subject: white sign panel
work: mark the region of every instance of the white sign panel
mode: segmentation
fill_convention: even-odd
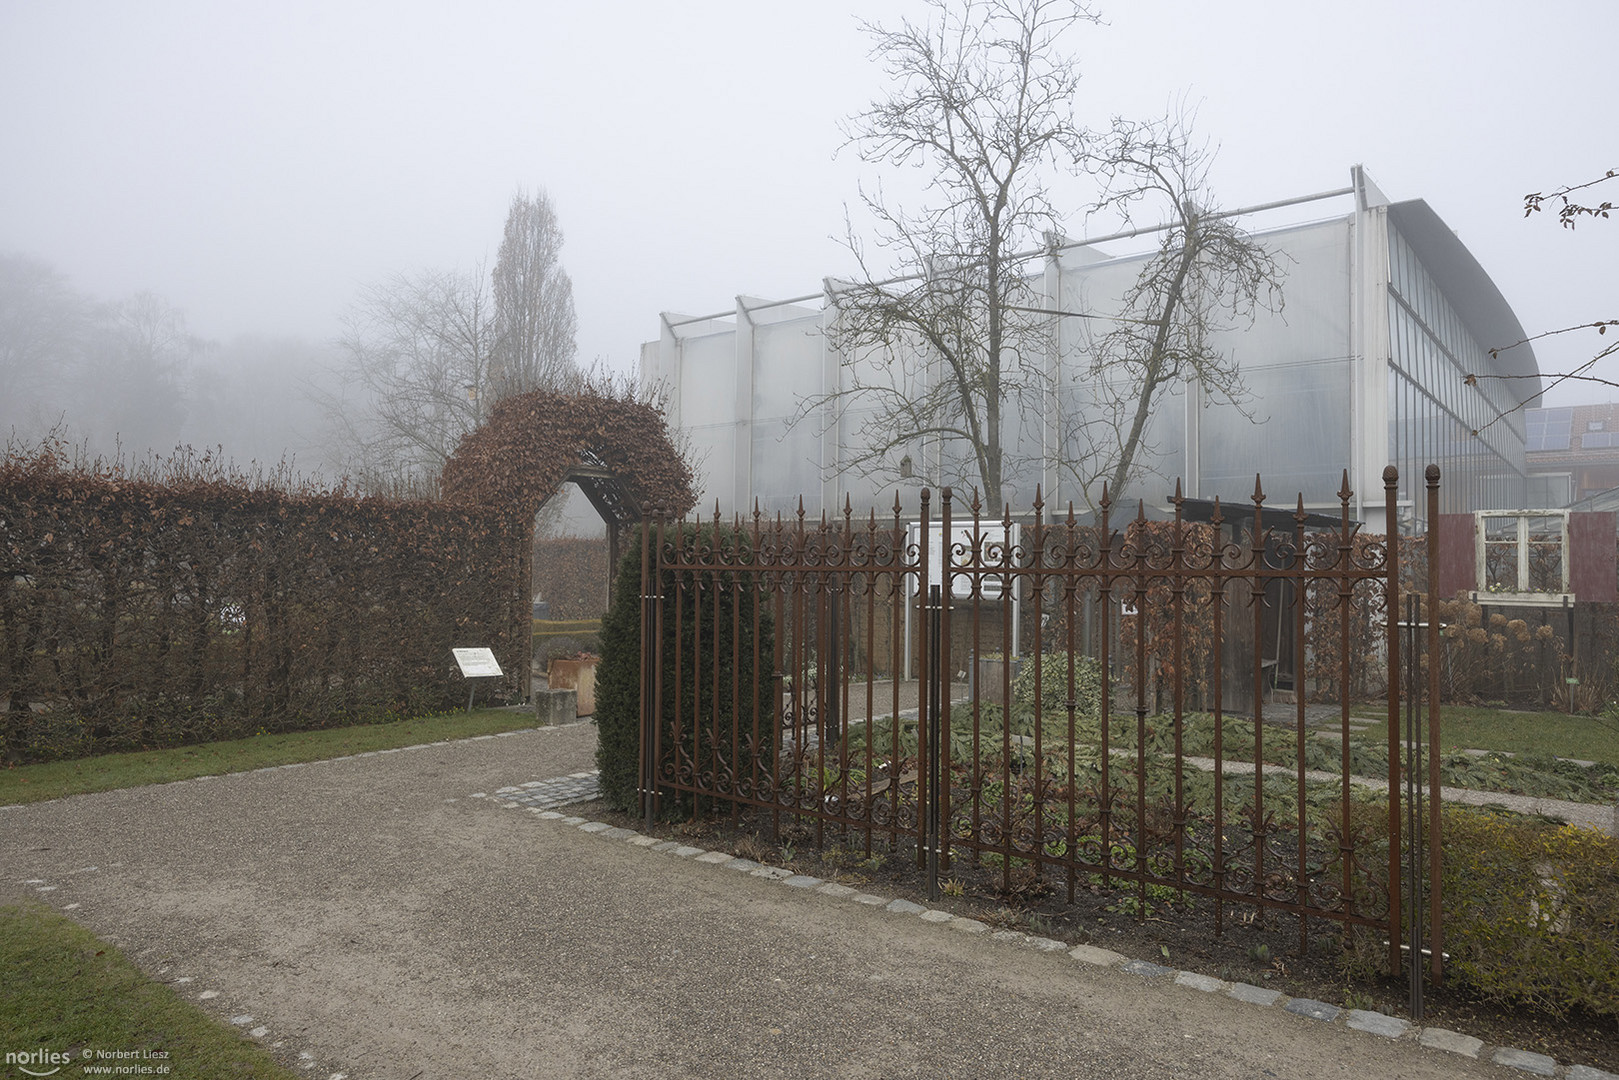
[[[953,572],[980,567],[991,570],[1002,565],[1006,544],[1018,544],[1020,527],[1016,522],[1011,525],[1009,542],[1006,523],[983,523],[980,526],[952,524],[950,556]],[[941,524],[930,524],[928,532],[929,585],[942,587],[944,568],[943,530]],[[981,578],[981,596],[992,601],[1001,599],[1005,582],[1002,576],[987,572]],[[959,600],[972,596],[973,575],[954,573],[952,579],[952,598]],[[909,527],[909,543],[915,547],[921,544],[921,525],[917,522]],[[914,576],[911,580],[913,595],[916,588]]]
[[[487,648],[456,648],[452,651],[464,677],[498,677],[504,675],[491,649]]]

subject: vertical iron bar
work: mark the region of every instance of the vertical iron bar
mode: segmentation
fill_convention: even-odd
[[[683,517],[676,527],[674,543],[677,549],[672,560],[672,574],[674,585],[674,633],[670,651],[674,664],[673,710],[670,745],[675,767],[671,787],[677,792],[689,787],[683,780],[684,767],[681,758],[684,735],[685,673],[685,658],[683,644],[688,572],[682,565],[681,550],[685,547],[686,523]],[[696,770],[696,729],[694,725],[693,732],[693,754],[689,763],[693,774]]]
[[[931,902],[940,899],[939,865],[941,821],[939,789],[942,783],[941,766],[943,755],[941,750],[942,732],[941,684],[944,678],[941,667],[942,660],[941,625],[942,605],[941,586],[930,586],[927,621],[930,625],[928,657],[927,721],[929,753],[927,757],[927,796],[925,805],[926,831],[925,842],[928,895]]]
[[[1407,642],[1405,730],[1408,848],[1408,866],[1411,922],[1408,967],[1409,999],[1413,1022],[1420,1022],[1423,1017],[1423,966],[1421,953],[1422,885],[1420,754],[1421,703],[1420,638],[1421,597],[1414,593],[1406,597],[1406,616]]]
[[[728,795],[731,801],[731,811],[733,819],[741,812],[740,797],[745,786],[744,778],[741,774],[741,748],[743,743],[741,728],[749,713],[745,712],[741,676],[743,666],[741,660],[743,591],[745,554],[739,542],[741,531],[740,519],[733,516],[732,532],[726,543],[731,544],[733,555],[732,568],[728,572],[729,583],[728,588],[731,610],[731,701],[729,724],[731,740]]]
[[[1439,487],[1441,476],[1439,466],[1430,463],[1424,472],[1427,485],[1428,619],[1428,734],[1429,834],[1427,840],[1430,856],[1429,881],[1431,977],[1436,986],[1443,983],[1442,853],[1442,781],[1440,771],[1440,737],[1441,733],[1439,665],[1439,576],[1440,542]]]
[[[1304,525],[1306,517],[1301,493],[1298,498],[1295,520],[1294,555],[1297,583],[1294,590],[1295,616],[1295,636],[1293,688],[1296,707],[1297,834],[1297,858],[1296,901],[1299,905],[1300,956],[1308,956],[1308,917],[1303,911],[1308,905],[1307,819],[1305,747],[1307,738],[1304,681],[1305,672],[1306,600],[1309,584]]]
[[[1042,730],[1044,725],[1044,688],[1042,624],[1044,589],[1043,564],[1044,530],[1042,487],[1037,485],[1035,498],[1031,574],[1035,584],[1034,649],[1036,664],[1035,697],[1033,720],[1033,750],[1034,782],[1031,805],[1034,816],[1033,856],[1035,880],[1042,883],[1044,879],[1045,839],[1045,789]],[[1010,507],[1006,506],[1004,514],[1003,527],[1003,563],[1009,562],[1013,523]],[[1009,575],[1003,579],[1002,607],[1009,611],[1013,606],[1013,592],[1020,584]],[[1009,720],[1012,702],[1010,692],[1006,704],[1006,715]],[[1006,668],[1010,676],[1010,657]]]
[[[1225,826],[1223,732],[1223,692],[1225,673],[1223,629],[1225,604],[1225,555],[1224,524],[1220,501],[1217,495],[1210,524],[1213,535],[1213,577],[1211,589],[1211,606],[1213,618],[1212,655],[1215,668],[1213,711],[1214,733],[1214,814],[1213,837],[1214,862],[1212,878],[1215,889],[1215,931],[1217,937],[1223,936],[1223,915],[1225,883],[1224,830]]]
[[[1384,468],[1386,540],[1385,565],[1385,595],[1387,646],[1388,791],[1390,803],[1388,813],[1389,970],[1391,974],[1401,970],[1402,914],[1400,791],[1400,643],[1398,631],[1400,599],[1399,563],[1399,524],[1397,500],[1398,470],[1392,463]]]
[[[723,774],[721,712],[721,596],[723,585],[719,563],[723,562],[720,509],[716,500],[713,527],[711,563],[699,575],[699,580],[707,580],[712,597],[711,612],[711,641],[708,647],[710,668],[708,686],[711,702],[709,726],[710,780],[708,785],[709,805],[711,810],[717,810],[718,794]],[[694,626],[702,626],[700,615],[694,622]]]
[[[752,728],[749,795],[755,804],[759,803],[760,783],[760,763],[767,751],[761,744],[761,728],[760,701],[762,686],[768,686],[772,693],[775,689],[774,679],[768,679],[761,671],[761,609],[764,603],[764,580],[759,568],[762,563],[761,555],[760,510],[756,499],[753,512],[747,581],[747,594],[750,599],[751,677],[748,687],[750,698],[749,707],[753,717]],[[772,780],[775,774],[774,740],[770,739],[770,756]],[[774,718],[775,707],[772,703],[769,715]]]
[[[921,661],[919,665],[917,745],[917,867],[922,870],[928,869],[927,809],[930,805],[929,787],[931,691],[935,676],[934,668],[933,643],[936,632],[929,616],[929,606],[932,598],[931,555],[933,523],[930,518],[931,490],[925,487],[921,492],[919,566],[917,600],[923,617],[919,619]],[[896,763],[895,787],[899,785],[901,773]]]
[[[937,824],[933,843],[935,864],[942,870],[949,872],[951,856],[949,837],[951,760],[950,725],[951,697],[950,688],[954,670],[950,621],[954,568],[952,526],[953,488],[946,486],[942,493],[941,533],[943,540],[941,547],[941,591],[939,599],[936,682],[940,696],[936,737],[931,741],[935,749],[933,786]]]
[[[1355,847],[1352,826],[1352,793],[1351,786],[1352,764],[1350,739],[1351,619],[1356,581],[1354,576],[1353,539],[1350,524],[1350,501],[1354,494],[1348,485],[1348,474],[1345,468],[1340,491],[1341,525],[1334,571],[1338,575],[1337,600],[1339,611],[1339,673],[1340,721],[1339,728],[1341,779],[1339,847],[1341,878],[1341,901],[1345,913],[1354,914],[1353,872]]]
[[[873,507],[870,513],[866,536],[866,658],[867,668],[865,714],[866,719],[865,744],[863,815],[864,856],[869,859],[872,852],[872,816],[873,760],[875,736],[875,683],[877,668],[876,627],[876,613],[879,577],[877,566],[877,549],[875,512]]]
[[[1079,581],[1075,564],[1075,517],[1073,504],[1070,500],[1064,538],[1063,567],[1063,584],[1065,592],[1065,646],[1067,654],[1066,717],[1068,792],[1066,852],[1068,866],[1067,899],[1071,905],[1075,900],[1078,870],[1076,806],[1078,781],[1076,747],[1075,625],[1076,615],[1076,591]]]
[[[779,509],[771,533],[771,543],[777,569],[770,572],[769,583],[770,600],[774,631],[772,651],[772,707],[777,713],[774,728],[772,763],[771,835],[773,840],[780,837],[782,790],[780,783],[781,751],[787,745],[793,720],[792,707],[792,673],[788,670],[787,645],[790,632],[786,602],[792,576],[792,570],[781,568],[786,542]],[[788,680],[789,689],[783,694],[783,679]],[[789,765],[789,771],[797,772]]]
[[[656,588],[651,561],[651,518],[643,517],[641,524],[641,627],[640,732],[640,769],[639,802],[647,830],[651,830],[653,823],[653,792],[655,788],[657,771],[654,756],[656,717],[656,694],[654,689],[658,659],[657,640],[654,623],[656,616],[655,598]]]
[[[1174,791],[1174,871],[1177,889],[1182,890],[1185,883],[1185,835],[1186,811],[1184,785],[1184,717],[1186,666],[1185,651],[1185,592],[1188,579],[1185,551],[1182,486],[1178,479],[1173,502],[1174,510],[1171,565],[1173,627]],[[1183,903],[1186,895],[1182,891],[1176,898]]]
[[[1134,869],[1137,875],[1138,904],[1136,914],[1137,921],[1144,921],[1147,913],[1147,882],[1146,763],[1147,669],[1146,656],[1147,616],[1147,594],[1150,538],[1144,512],[1144,501],[1138,501],[1138,516],[1135,524],[1136,534],[1133,546],[1135,632],[1134,679],[1136,695],[1136,791],[1134,851]]]
[[[1111,765],[1110,730],[1112,688],[1111,649],[1113,602],[1112,595],[1112,572],[1113,566],[1110,494],[1105,481],[1101,501],[1101,523],[1099,567],[1101,571],[1099,586],[1101,633],[1100,661],[1102,686],[1100,708],[1100,753],[1099,830],[1103,889],[1111,888],[1112,842],[1110,769]]]
[[[1254,739],[1254,781],[1251,828],[1254,841],[1254,897],[1263,920],[1266,899],[1264,862],[1269,831],[1264,817],[1264,768],[1263,751],[1264,729],[1264,685],[1263,650],[1267,579],[1266,534],[1262,516],[1265,497],[1256,474],[1251,540],[1250,571],[1253,575],[1250,592],[1253,611],[1254,685],[1253,735]]]
[[[816,801],[813,815],[816,849],[824,849],[824,835],[827,777],[826,755],[830,715],[835,707],[836,689],[831,683],[836,677],[829,666],[832,632],[829,605],[831,586],[831,572],[827,569],[829,539],[825,510],[823,506],[819,531],[810,542],[814,546],[813,561],[820,569],[809,581],[814,596],[815,646],[816,692],[816,722],[813,727],[816,740],[816,775],[810,790]]]
[[[971,776],[973,855],[974,865],[981,865],[982,850],[977,846],[981,833],[983,782],[981,735],[983,686],[981,677],[982,669],[983,574],[974,574],[970,605],[972,616],[972,642],[968,683],[971,695],[972,737],[972,755]],[[975,488],[972,505],[973,536],[982,536],[981,499]],[[1003,701],[1003,729],[1008,727],[1010,702]],[[982,569],[981,551],[973,564]]]
[[[1002,867],[1003,891],[1010,892],[1014,845],[1012,822],[1013,809],[1018,800],[1015,792],[1014,775],[1022,775],[1014,770],[1015,757],[1012,740],[1012,719],[1013,697],[1012,660],[1010,646],[1013,636],[1011,595],[1003,589],[1001,600],[1001,639],[1003,662],[1001,666],[999,691],[1002,708],[1003,749],[1001,767]],[[1033,659],[1035,667],[1035,709],[1038,716],[1040,688],[1044,679],[1038,649]],[[1002,566],[1007,565],[1007,558],[1003,552]],[[1003,522],[1010,522],[1009,509]],[[1009,541],[1010,527],[1008,523],[1006,536]],[[980,524],[975,514],[975,528]]]
[[[906,531],[901,519],[902,507],[896,492],[894,508],[893,537],[894,564],[890,637],[891,643],[891,688],[889,781],[888,796],[890,802],[889,829],[890,852],[897,851],[901,779],[903,772],[900,739],[901,717],[901,683],[906,674],[902,666],[910,641],[901,641],[909,626],[909,599],[907,589],[910,561]]]

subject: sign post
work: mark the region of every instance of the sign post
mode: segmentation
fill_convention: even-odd
[[[487,648],[454,648],[452,652],[463,676],[470,680],[478,678],[502,678],[503,673],[491,649]],[[467,711],[471,713],[475,692],[475,683],[470,685]]]

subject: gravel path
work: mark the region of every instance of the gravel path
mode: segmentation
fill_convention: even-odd
[[[877,905],[806,880],[780,882],[693,852],[658,851],[644,838],[583,830],[551,811],[521,809],[498,789],[584,774],[593,767],[594,727],[584,724],[0,809],[0,894],[41,898],[122,946],[141,966],[265,1043],[308,1076],[416,1080],[537,1077],[899,1078],[904,1077],[1499,1077],[1526,1074],[1426,1044],[1416,1031],[1394,1038],[1351,1028],[1352,1017],[1299,1002],[1248,1003],[1242,989],[1200,984],[1162,969],[1126,971],[1108,956],[1069,953],[938,914]]]

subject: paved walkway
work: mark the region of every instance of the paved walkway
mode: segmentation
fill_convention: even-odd
[[[304,1074],[323,1078],[712,1077],[764,1078],[1041,1077],[1506,1077],[1527,1075],[1493,1062],[1499,1051],[1302,1001],[1260,1001],[1267,993],[987,928],[945,910],[928,910],[575,819],[536,804],[590,778],[595,730],[577,725],[0,809],[0,894],[41,898],[116,942],[148,971],[259,1040]],[[1613,1080],[1593,1070],[1551,1067],[1564,1080]]]

